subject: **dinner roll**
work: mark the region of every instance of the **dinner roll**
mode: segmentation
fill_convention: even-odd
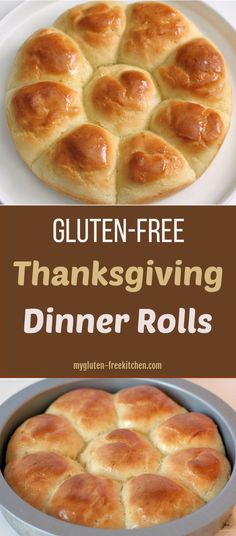
[[[63,137],[37,160],[33,163],[33,171],[37,176],[56,189],[74,197],[82,199],[91,202],[109,203],[114,204],[116,200],[115,175],[117,140],[110,132],[94,124],[83,124],[78,128],[64,137]]]
[[[123,509],[120,500],[120,487],[119,483],[109,479],[100,478],[89,474],[81,474],[68,479],[62,483],[49,502],[47,509],[47,513],[64,521],[101,529],[106,529],[111,528],[116,529],[123,528]]]
[[[148,440],[143,436],[133,431],[125,429],[116,429],[109,433],[93,440],[82,453],[81,458],[81,462],[86,465],[87,470],[92,473],[110,477],[119,480],[126,479],[143,473],[156,472],[160,464],[161,456],[158,450],[154,448]]]
[[[127,138],[120,143],[120,152],[118,164],[118,202],[122,204],[137,203],[141,203],[160,198],[176,191],[192,183],[196,179],[195,174],[181,153],[162,138],[148,131],[143,131]]]
[[[171,454],[164,459],[161,469],[162,474],[176,479],[188,487],[200,496],[203,500],[207,502],[213,499],[225,486],[229,478],[231,470],[229,462],[222,453],[210,448],[190,448],[192,449],[182,450]]]
[[[168,478],[157,475],[149,474],[136,477],[127,482],[124,486],[122,494],[125,506],[126,520],[126,527],[130,529],[148,527],[155,524],[161,524],[175,520],[193,512],[205,504],[204,502],[190,490],[185,488],[174,481]]]
[[[50,452],[38,452],[17,459],[9,463],[5,468],[4,476],[9,485],[21,498],[36,508],[45,511],[48,500],[52,493],[53,489],[56,489],[59,484],[66,479],[82,472],[81,466],[76,462],[60,455]]]
[[[211,447],[223,453],[225,452],[224,446],[216,425],[210,417],[199,413],[190,412],[180,415],[176,415],[165,421],[160,426],[153,429],[151,436],[153,442],[164,454],[168,454],[178,450],[190,447]]]
[[[147,72],[129,66],[119,65],[114,66],[104,67],[97,70],[94,76],[85,89],[84,93],[85,97],[84,101],[87,114],[90,120],[98,123],[107,128],[115,134],[122,135],[126,135],[146,127],[149,121],[150,114],[161,99],[158,91],[151,77]]]
[[[69,35],[78,43],[87,58],[93,67],[110,64],[116,62],[120,38],[125,28],[126,20],[124,5],[118,2],[90,2],[88,3],[79,5],[67,11],[56,21],[55,26],[66,32]]]
[[[25,86],[9,92],[7,95],[6,106],[7,119],[11,135],[18,151],[25,162],[31,167],[34,160],[57,139],[62,133],[74,128],[85,120],[85,116],[82,105],[80,93],[62,84],[51,82],[41,82],[31,85]]]
[[[114,397],[115,406],[118,416],[118,423],[120,428],[132,428],[143,433],[148,433],[155,425],[172,416],[187,411],[182,407],[180,406],[163,392],[157,388],[149,385],[142,385],[123,389],[117,392]]]
[[[228,118],[222,113],[193,102],[186,102],[178,100],[165,100],[154,112],[151,123],[151,130],[161,136],[179,150],[184,156],[195,172],[197,177],[201,175],[209,165],[217,153],[223,142],[229,126]]]
[[[102,390],[81,388],[67,393],[61,396],[49,406],[47,413],[56,415],[60,415],[68,419],[86,441],[89,441],[99,434],[107,432],[115,428],[117,423],[117,419],[113,403],[113,399],[111,394]]]
[[[137,65],[148,70],[152,70],[166,59],[166,58],[176,46],[192,38],[199,33],[193,24],[189,21],[178,11],[172,7],[162,3],[154,2],[138,2],[128,6],[127,15],[127,26],[126,31],[121,43],[119,58],[119,62]]]
[[[77,89],[83,83],[87,81],[90,76],[92,71],[91,67],[84,57],[81,51],[75,42],[67,35],[54,28],[46,28],[38,31],[31,36],[23,45],[20,49],[16,57],[11,73],[8,84],[9,89],[28,84],[41,81],[49,80],[60,82]]]
[[[6,459],[7,463],[13,460],[35,452],[42,452],[44,451],[53,452],[76,459],[83,448],[84,444],[82,439],[77,431],[70,424],[67,420],[59,416],[47,414],[41,414],[27,420],[20,426],[17,429],[12,436],[8,444]]]
[[[231,91],[228,79],[227,70],[223,56],[215,46],[208,40],[203,37],[199,37],[181,46],[168,57],[167,61],[157,69],[154,74],[160,86],[162,93],[165,98],[177,98],[197,101],[206,106],[215,107],[229,113],[232,107],[231,96]]]

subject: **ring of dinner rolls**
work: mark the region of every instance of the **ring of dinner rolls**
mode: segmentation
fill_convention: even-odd
[[[142,528],[173,521],[194,512],[216,497],[227,483],[230,477],[231,469],[217,425],[208,415],[188,411],[159,388],[149,385],[140,385],[120,390],[115,395],[100,389],[80,388],[67,392],[51,403],[44,413],[29,418],[14,431],[7,446],[4,476],[10,486],[26,502],[47,514],[71,523],[102,529],[123,529]]]
[[[19,49],[10,73],[5,104],[8,125],[16,149],[35,175],[50,187],[74,198],[87,202],[103,204],[123,204],[146,203],[169,195],[191,184],[203,174],[217,154],[229,129],[232,110],[232,96],[227,66],[223,56],[216,46],[198,30],[195,25],[174,7],[158,2],[136,2],[129,4],[115,1],[95,1],[75,6],[61,15],[51,27],[38,29]]]

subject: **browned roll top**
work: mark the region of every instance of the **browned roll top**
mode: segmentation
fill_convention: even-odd
[[[105,131],[98,126],[89,124],[82,126],[75,131],[64,138],[59,143],[55,155],[55,164],[62,168],[75,168],[85,172],[107,169],[110,159],[110,141],[109,141]]]
[[[207,502],[218,495],[227,482],[230,474],[230,464],[223,454],[211,448],[190,448],[185,450],[181,450],[170,455],[165,458],[161,470],[162,474],[178,480],[191,489]]]
[[[192,472],[197,475],[201,478],[202,477],[210,483],[218,477],[221,470],[221,456],[216,453],[210,449],[191,449],[191,451],[182,451],[181,456],[177,455],[181,464],[181,460],[187,459],[187,455],[189,458],[188,465]]]
[[[220,53],[210,42],[203,38],[198,38],[180,47],[177,51],[175,64],[170,66],[164,66],[160,68],[160,73],[164,80],[173,88],[180,88],[201,94],[205,96],[212,95],[218,96],[224,87],[225,79],[225,70],[224,61]]]
[[[157,111],[156,118],[154,119],[156,126],[160,125],[165,127],[170,126],[174,133],[179,137],[183,139],[188,143],[192,143],[196,146],[200,145],[201,146],[210,145],[216,141],[222,134],[224,125],[219,113],[213,110],[192,102],[175,102],[171,102],[169,109],[167,106],[164,110]]]
[[[132,181],[140,183],[145,183],[153,181],[159,177],[163,177],[166,171],[170,174],[175,169],[181,167],[182,163],[174,151],[172,152],[168,150],[165,145],[158,142],[152,145],[147,148],[147,153],[140,151],[135,152],[131,157],[129,166],[130,172],[130,177]]]
[[[18,89],[12,99],[12,106],[15,119],[19,128],[25,131],[35,132],[38,136],[43,129],[51,129],[54,124],[60,122],[64,123],[66,119],[68,119],[80,114],[80,108],[78,104],[78,93],[67,87],[61,84],[53,82],[41,82]]]
[[[29,72],[31,76],[33,75],[37,76],[38,73],[47,73],[51,75],[57,75],[69,73],[74,74],[79,70],[81,61],[79,48],[76,45],[71,39],[64,34],[53,29],[45,29],[39,31],[29,40],[24,52],[25,56],[24,61],[24,76]]]
[[[142,61],[149,63],[148,61],[155,62],[155,55],[160,55],[167,46],[169,49],[169,43],[176,43],[188,33],[188,23],[180,13],[170,6],[159,3],[151,2],[139,2],[130,7],[130,13],[129,26],[124,40],[123,53],[131,54],[138,57],[140,55]]]
[[[145,138],[143,150],[136,150],[135,147],[130,157],[129,164],[129,176],[131,181],[143,184],[151,182],[164,177],[167,175],[173,175],[183,167],[183,162],[174,149],[168,145],[160,138],[147,134]],[[142,135],[138,134],[135,139],[144,137]]]
[[[176,415],[167,420],[158,427],[152,430],[152,439],[156,446],[163,452],[167,453],[188,447],[211,447],[224,453],[224,447],[217,427],[213,420],[207,416],[199,413],[190,412],[184,414]]]
[[[93,93],[92,97],[94,106],[109,117],[112,116],[123,115],[123,108],[133,111],[140,111],[145,110],[147,97],[148,97],[152,89],[150,86],[150,82],[145,73],[133,70],[122,72],[117,81],[117,79],[106,76],[101,77],[96,83],[93,89]]]
[[[127,512],[128,528],[147,527],[156,523],[160,524],[174,520],[191,513],[199,508],[205,503],[196,495],[176,482],[168,478],[157,475],[148,474],[139,476],[133,479],[126,484],[123,496],[127,503]]]
[[[126,479],[132,476],[148,472],[156,472],[160,464],[161,455],[145,437],[133,431],[125,429],[116,429],[108,434],[95,439],[83,452],[81,457],[81,461],[86,464],[88,470],[94,473],[120,480]]]
[[[97,5],[93,5],[83,10],[78,7],[74,10],[72,10],[69,18],[71,26],[74,31],[78,31],[85,41],[91,46],[100,46],[106,44],[109,36],[113,37],[114,32],[118,32],[122,29],[123,23],[123,17],[124,17],[122,9],[118,6],[112,6],[105,3],[99,3]]]
[[[61,485],[52,498],[47,509],[49,514],[69,522],[101,529],[112,528],[117,529],[123,527],[123,511],[120,500],[120,487],[118,483],[108,479],[101,478],[88,474],[81,474],[67,480]]]
[[[66,479],[74,475],[82,472],[81,466],[76,462],[69,458],[50,452],[40,452],[24,456],[9,463],[5,470],[4,475],[8,483],[19,496],[38,509],[45,511],[46,505],[49,497],[57,486]]]
[[[115,427],[116,421],[116,415],[111,394],[102,390],[92,389],[77,389],[61,396],[49,407],[48,411],[49,413],[62,415],[72,422],[76,428],[79,428],[81,435],[85,437],[85,439],[90,439],[99,433],[105,432]]]
[[[8,445],[6,459],[7,463],[19,457],[39,451],[50,451],[67,456],[71,458],[76,458],[82,449],[84,444],[79,434],[70,424],[67,420],[59,416],[47,414],[42,414],[29,419],[16,430],[10,440]]]
[[[152,39],[159,39],[164,36],[168,36],[169,39],[174,40],[186,32],[186,23],[180,13],[170,6],[164,4],[152,2],[141,2],[135,4],[132,8],[132,22],[137,25],[136,32],[137,43],[139,43],[145,38],[149,41]],[[154,43],[157,45],[158,41]]]
[[[150,430],[155,423],[160,422],[175,414],[181,413],[185,410],[165,394],[157,388],[150,386],[138,386],[125,389],[119,391],[115,397],[115,402],[121,425],[124,427],[133,428],[145,433]]]

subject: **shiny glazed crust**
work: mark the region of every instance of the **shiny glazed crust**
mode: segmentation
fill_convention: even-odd
[[[12,436],[7,447],[5,477],[8,483],[21,498],[39,510],[67,522],[101,529],[142,528],[175,520],[193,512],[218,495],[229,479],[231,470],[229,462],[225,456],[223,443],[216,425],[207,415],[189,412],[156,387],[142,385],[122,390],[113,395],[105,391],[94,389],[77,389],[64,394],[52,403],[44,414],[32,417],[18,427]]]
[[[232,109],[232,99],[227,67],[221,52],[180,12],[171,6],[157,2],[139,2],[127,5],[116,1],[96,1],[78,5],[62,14],[52,27],[40,29],[25,42],[18,52],[10,74],[5,106],[8,125],[17,150],[36,176],[51,187],[76,199],[99,204],[124,204],[145,203],[171,194],[192,183],[203,174],[217,154],[229,129]],[[87,132],[83,141],[81,132]]]

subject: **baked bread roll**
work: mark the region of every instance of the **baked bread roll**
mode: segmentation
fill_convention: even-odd
[[[158,469],[161,461],[161,456],[158,450],[154,448],[150,442],[143,436],[131,430],[123,429],[117,429],[104,436],[100,436],[92,441],[83,452],[81,456],[81,462],[86,465],[87,470],[92,473],[103,476],[109,476],[117,480],[124,480],[137,475],[151,472],[155,473]]]
[[[139,66],[151,71],[165,60],[168,55],[179,45],[199,34],[194,25],[184,17],[181,13],[171,6],[162,3],[154,2],[137,2],[127,7],[127,28],[121,43],[119,58],[120,62]]]
[[[106,65],[116,63],[120,39],[125,28],[126,23],[125,6],[119,2],[90,2],[85,4],[79,5],[65,12],[55,23],[56,27],[60,29],[72,37],[80,46],[91,65],[95,68],[101,65]]]
[[[166,100],[156,109],[153,115],[150,128],[157,134],[161,136],[181,152],[195,172],[197,177],[201,175],[209,165],[217,153],[224,140],[227,131],[229,127],[229,121],[227,116],[220,112],[193,102],[186,102],[178,100]]]
[[[230,476],[230,464],[223,454],[213,449],[207,448],[191,448],[193,449],[182,450],[168,456],[164,460],[161,469],[161,474],[177,479],[200,496],[206,503],[215,498],[225,486]]]
[[[93,439],[96,435],[107,432],[115,428],[116,428],[117,420],[116,413],[114,408],[112,395],[105,391],[94,389],[77,389],[61,396],[53,403],[48,408],[47,413],[56,415],[60,415],[68,419],[86,441]]]
[[[47,513],[62,520],[99,529],[106,529],[111,528],[116,529],[123,528],[123,510],[120,499],[120,484],[110,479],[101,478],[88,474],[81,474],[65,480],[56,491],[49,503],[47,509]]]
[[[40,154],[52,144],[63,133],[76,127],[85,120],[85,115],[83,109],[80,93],[62,84],[54,82],[41,82],[19,88],[8,93],[6,104],[7,121],[11,132],[12,137],[17,149],[24,161],[30,166],[38,158]]]
[[[165,454],[170,454],[175,451],[185,449],[189,447],[210,447],[220,452],[225,453],[225,449],[217,427],[213,420],[205,414],[191,412],[180,415],[176,415],[168,419],[159,426],[153,429],[151,434],[151,438],[154,444],[159,450]]]
[[[153,429],[151,434],[151,438],[154,444],[159,450],[165,454],[169,454],[181,449],[185,449],[189,447],[211,447],[225,454],[224,446],[216,425],[212,419],[205,415],[198,413],[191,412],[183,414],[177,415],[165,421],[159,426]]]
[[[91,388],[81,388],[65,393],[53,402],[44,414],[33,416],[19,426],[10,438],[7,448],[4,476],[10,487],[24,500],[34,507],[62,521],[100,529],[122,529],[142,528],[173,521],[195,511],[220,493],[230,477],[231,470],[230,463],[224,455],[224,446],[216,425],[211,419],[203,414],[189,412],[161,390],[151,385],[140,385],[123,389],[114,394]]]
[[[200,508],[204,503],[199,497],[189,490],[180,485],[176,482],[168,478],[157,475],[148,474],[136,477],[127,482],[124,486],[122,494],[123,500],[126,506],[126,526],[130,529],[147,527],[157,524],[161,524],[175,520],[191,513]]]
[[[115,134],[121,136],[126,135],[146,127],[149,121],[150,115],[154,108],[161,100],[160,95],[150,75],[146,72],[129,66],[118,65],[116,66],[103,67],[97,70],[94,76],[85,89],[84,95],[86,111],[90,120],[100,124]]]
[[[114,204],[116,200],[115,173],[116,157],[116,153],[118,141],[110,132],[94,124],[87,124],[82,125],[78,128],[62,138],[52,146],[33,163],[33,171],[37,176],[56,189],[77,198],[92,202],[109,203]]]
[[[152,386],[144,385],[121,390],[115,395],[114,400],[118,418],[119,427],[126,428],[132,428],[143,433],[147,433],[158,423],[160,423],[165,420],[174,415],[185,412],[186,410],[160,390]]]
[[[81,51],[75,42],[69,36],[55,28],[44,28],[35,33],[23,44],[16,57],[15,62],[12,68],[8,84],[9,89],[24,85],[42,81],[52,81],[61,82],[71,87],[78,89],[80,85],[88,80],[92,72],[91,66],[85,59]]]
[[[217,108],[229,114],[232,108],[231,93],[225,61],[221,53],[210,41],[203,37],[199,37],[177,48],[168,58],[166,62],[156,69],[154,73],[163,94],[165,98],[177,98],[191,100],[191,99],[204,105]]]
[[[50,187],[83,202],[103,204],[125,204],[146,203],[158,200],[190,185],[204,173],[222,145],[230,125],[232,109],[232,97],[228,69],[222,53],[179,10],[160,2],[137,2],[129,4],[116,1],[98,1],[76,5],[61,14],[52,27],[40,29],[22,44],[11,69],[5,105],[8,125],[14,143],[20,155],[35,175]]]
[[[164,139],[148,131],[143,131],[127,138],[120,143],[120,157],[118,163],[118,203],[123,204],[140,203],[154,200],[179,190],[179,189],[192,183],[196,177],[194,172],[180,152],[172,146],[167,143]]]
[[[49,451],[50,452],[40,452],[21,457],[9,463],[6,467],[4,475],[8,483],[21,498],[36,508],[45,511],[47,503],[52,493],[53,489],[56,489],[60,483],[64,480],[82,472],[82,468],[77,462]]]
[[[60,416],[47,414],[43,414],[30,418],[18,427],[9,441],[6,456],[6,462],[8,463],[23,456],[37,452],[49,451],[66,456],[72,459],[76,459],[84,447],[84,443],[78,432],[70,424],[67,420]]]
[[[180,415],[176,415],[165,421],[159,426],[153,429],[151,434],[151,438],[154,444],[159,450],[165,454],[170,454],[175,451],[185,449],[189,447],[210,447],[219,451],[225,454],[225,449],[217,427],[213,420],[205,414],[191,412]]]

